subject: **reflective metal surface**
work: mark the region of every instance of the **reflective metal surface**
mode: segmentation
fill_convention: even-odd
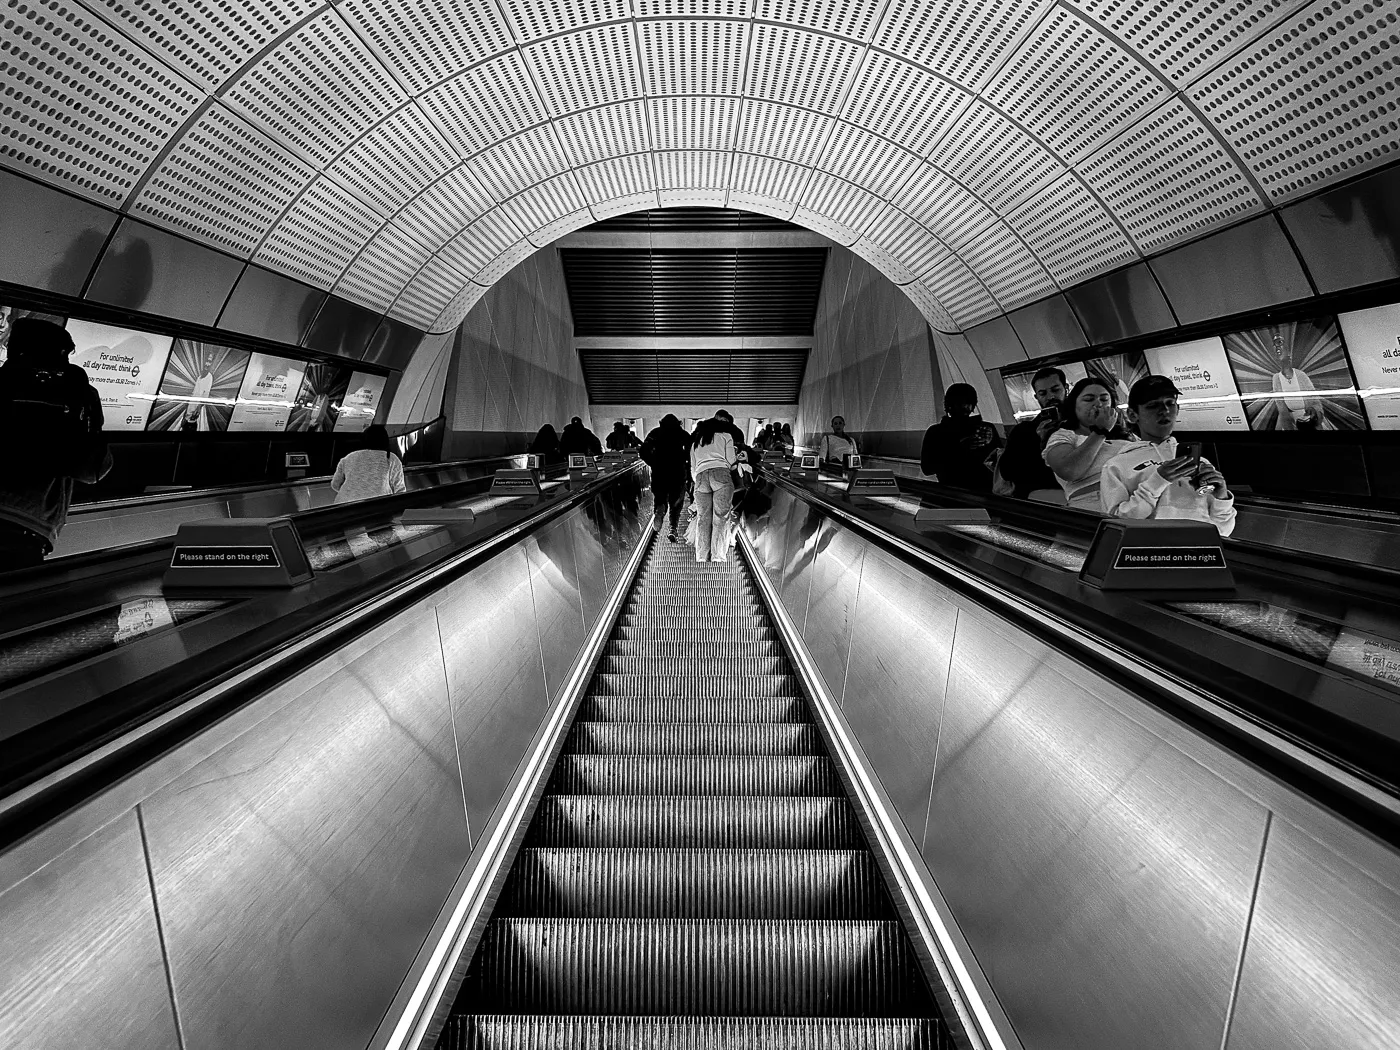
[[[968,329],[964,333],[983,366],[988,369],[1009,365],[1027,360],[1028,355],[1019,337],[1006,316],[1001,316]],[[1035,356],[1041,356],[1038,347]]]
[[[1152,273],[1145,264],[1138,263],[1066,290],[1065,294],[1081,322],[1091,344],[1101,344],[1172,327],[1176,323],[1168,303]]]
[[[243,268],[243,262],[166,231],[126,218],[113,236],[96,267],[85,297],[98,302],[208,325],[215,322]]]
[[[833,695],[840,698],[844,683],[844,672],[850,649],[852,628],[865,545],[851,533],[829,521],[822,526],[816,547],[816,560],[811,573],[811,589],[808,613],[802,635]]]
[[[841,705],[844,713],[873,763],[882,773],[884,786],[916,844],[922,844],[937,752],[957,609],[928,588],[925,578],[890,555],[873,548],[865,552]]]
[[[135,811],[130,812],[53,859],[52,863],[0,894],[0,1045],[9,1048],[60,1048],[75,1050],[120,1047],[180,1050],[157,930],[155,910]]]
[[[546,695],[551,698],[556,695],[583,642],[585,633],[573,539],[573,522],[565,518],[553,522],[528,539],[525,544],[530,573],[530,585],[543,659]]]
[[[1323,293],[1400,278],[1400,167],[1392,166],[1373,175],[1284,208],[1281,213],[1319,290]]]
[[[590,627],[596,621],[608,594],[603,565],[602,545],[591,526],[591,521],[586,513],[575,513],[570,516],[580,596],[584,621]]]
[[[403,322],[386,317],[380,323],[370,340],[362,359],[367,363],[380,365],[401,372],[407,365],[424,336],[423,332]]]
[[[1266,215],[1154,258],[1149,262],[1182,325],[1306,298],[1313,293],[1310,284],[1275,215]]]
[[[303,342],[306,347],[341,356],[360,359],[380,321],[378,314],[334,295],[326,297]]]
[[[153,875],[186,1046],[267,1046],[340,1047],[364,1044],[377,1026],[384,999],[397,985],[470,851],[436,625],[431,612],[420,611],[380,645],[300,692],[296,699],[144,802]]]
[[[0,198],[5,204],[0,210],[0,243],[11,246],[23,246],[23,250],[8,250],[0,254],[0,280],[66,295],[78,295],[118,215],[108,210],[0,169]]]
[[[1065,296],[1057,294],[1012,312],[1007,316],[1024,346],[1035,348],[1032,355],[1037,357],[1081,348],[1088,345],[1088,341]]]
[[[326,293],[289,278],[249,264],[240,276],[218,321],[218,328],[294,345],[300,344],[326,297]]]
[[[805,627],[813,579],[811,568],[816,558],[821,535],[823,516],[810,504],[780,490],[775,495],[775,500],[785,498],[792,500],[793,505],[787,521],[784,543],[786,554],[780,585],[782,597],[799,631],[805,631]]]

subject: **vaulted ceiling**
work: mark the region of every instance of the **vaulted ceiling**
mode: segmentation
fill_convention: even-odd
[[[424,0],[224,0],[217,4],[171,0],[14,0],[2,14],[0,164],[438,332],[455,326],[489,285],[541,245],[604,217],[677,205],[733,207],[788,219],[850,246],[901,286],[936,327],[954,331],[1172,244],[1400,157],[1400,0]]]

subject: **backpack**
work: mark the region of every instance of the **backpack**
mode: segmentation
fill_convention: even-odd
[[[47,480],[80,472],[90,446],[89,393],[85,375],[80,382],[66,363],[55,370],[9,361],[0,370],[0,437],[11,449],[24,449],[23,454],[10,459],[5,472],[8,477],[25,481]]]

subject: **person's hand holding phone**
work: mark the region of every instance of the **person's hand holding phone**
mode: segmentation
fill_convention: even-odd
[[[1157,469],[1158,474],[1164,479],[1170,482],[1190,477],[1199,469],[1199,459],[1189,454],[1175,457],[1160,464]]]
[[[1222,474],[1212,466],[1208,465],[1197,473],[1193,479],[1193,483],[1200,494],[1211,493],[1216,499],[1222,499],[1228,497],[1228,486]]]

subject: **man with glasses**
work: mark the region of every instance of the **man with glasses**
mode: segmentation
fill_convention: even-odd
[[[1214,523],[1223,537],[1233,532],[1236,516],[1234,499],[1221,472],[1200,456],[1198,447],[1188,454],[1180,454],[1173,433],[1179,413],[1179,391],[1168,377],[1152,375],[1137,381],[1129,392],[1127,415],[1141,437],[1127,446],[1104,466],[1100,483],[1104,513],[1125,518],[1199,520]]]

